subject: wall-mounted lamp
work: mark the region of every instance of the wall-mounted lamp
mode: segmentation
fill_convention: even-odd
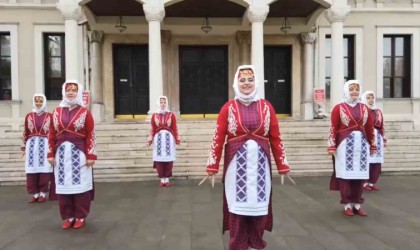
[[[281,28],[280,26],[280,30],[286,34],[291,28],[290,24],[287,17],[284,17],[284,19]]]
[[[201,30],[207,34],[208,33],[211,31],[212,31],[212,27],[210,25],[208,18],[206,17],[203,22],[202,27],[201,25]]]
[[[126,27],[123,20],[123,17],[121,16],[119,16],[117,20],[117,22],[115,26],[116,29],[120,31],[118,32],[122,32],[126,30],[127,29],[127,25]]]

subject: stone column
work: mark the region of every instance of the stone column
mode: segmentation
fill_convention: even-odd
[[[249,45],[251,44],[250,33],[247,31],[237,31],[236,36],[236,40],[239,46],[240,55],[239,60],[240,60],[240,64],[243,65],[250,64],[249,51],[250,53]]]
[[[365,0],[357,0],[355,1],[356,3],[356,8],[363,8],[364,6],[364,4]]]
[[[90,63],[91,73],[91,99],[92,105],[91,103],[92,114],[96,122],[102,121],[105,116],[105,109],[103,101],[103,92],[102,69],[102,51],[103,31],[92,30],[89,34],[89,38],[91,45]]]
[[[346,17],[350,11],[350,7],[346,5],[339,6],[333,6],[324,13],[327,19],[331,24],[331,44],[332,48],[331,65],[331,79],[330,102],[330,110],[337,104],[342,101],[343,94],[344,76],[343,51],[343,23]]]
[[[174,81],[170,78],[169,74],[170,64],[170,45],[172,34],[173,33],[169,30],[162,30],[161,33],[162,54],[162,58],[163,90],[163,95],[167,96],[169,100],[169,104],[171,109],[171,111],[175,111],[174,108],[176,106],[175,102],[179,102],[179,98],[174,96],[173,93],[173,88]]]
[[[310,120],[314,118],[313,96],[314,76],[314,50],[313,46],[315,42],[316,38],[316,33],[312,32],[311,32],[301,34],[301,39],[304,46],[304,66],[303,70],[304,72],[302,92],[301,99],[301,110],[304,120]]]
[[[79,81],[79,64],[78,57],[79,53],[78,46],[79,42],[78,29],[78,22],[81,17],[81,9],[76,0],[60,0],[57,6],[63,16],[65,23],[65,59],[66,79],[70,79]]]
[[[158,97],[159,96],[163,95],[162,56],[161,35],[161,22],[165,15],[164,4],[163,0],[157,0],[153,1],[150,1],[142,5],[145,13],[146,19],[149,24],[149,91],[149,115],[155,108],[155,104]]]
[[[265,1],[257,0],[252,0],[248,10],[248,18],[252,25],[252,63],[256,70],[257,81],[259,84],[259,89],[260,97],[263,98],[265,97],[265,89],[264,66],[264,35],[263,24],[268,14],[269,10],[269,5]]]

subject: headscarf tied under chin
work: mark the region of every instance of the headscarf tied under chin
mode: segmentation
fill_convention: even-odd
[[[374,110],[377,109],[376,102],[376,96],[373,91],[367,91],[362,95],[361,99],[362,103],[366,104],[369,108]],[[369,95],[373,95],[374,99],[373,101],[374,101],[372,105],[369,105],[367,100],[367,96]]]
[[[62,107],[69,107],[69,108],[73,107],[77,105],[84,107],[83,98],[83,88],[82,84],[80,84],[75,80],[68,80],[63,84],[62,89],[62,91],[63,99],[59,106]],[[78,90],[76,98],[74,100],[70,101],[66,98],[66,96],[65,92],[67,84],[76,84],[78,88]]]
[[[253,65],[241,65],[243,66],[239,66],[235,74],[233,86],[235,94],[235,100],[238,100],[244,103],[249,103],[260,100],[258,93],[258,78],[256,75],[255,69]],[[254,77],[255,88],[253,92],[247,95],[244,94],[240,92],[239,87],[239,72],[245,69],[249,69],[253,71]]]
[[[46,111],[47,100],[44,94],[40,94],[36,93],[36,95],[35,93],[32,100],[33,102],[33,112],[37,112],[35,113],[39,114]],[[43,103],[41,108],[37,108],[35,104],[35,98],[37,97],[42,97],[43,99]]]
[[[353,107],[357,105],[360,101],[360,100],[362,89],[361,85],[358,80],[348,80],[344,85],[344,99],[343,101]],[[355,84],[359,86],[359,95],[357,99],[353,100],[350,95],[350,91],[349,88],[351,84]]]
[[[165,96],[159,96],[157,102],[158,108],[156,112],[156,113],[163,114],[167,112],[170,112],[169,107],[168,98]],[[165,109],[162,109],[160,105],[160,101],[161,99],[165,99],[166,101],[166,105]]]

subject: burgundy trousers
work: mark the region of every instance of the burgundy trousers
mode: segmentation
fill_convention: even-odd
[[[361,204],[365,201],[362,197],[363,189],[363,184],[364,180],[356,180],[338,179],[341,198],[341,204],[356,203]]]
[[[156,168],[159,178],[165,178],[172,177],[172,174],[173,162],[159,162],[155,161],[154,164],[154,168]]]
[[[86,218],[89,213],[92,199],[92,191],[86,191],[88,192],[77,194],[69,194],[71,195],[58,194],[58,200],[60,213],[63,220],[74,218],[81,219]]]
[[[229,250],[247,250],[249,247],[257,249],[265,249],[266,243],[263,239],[264,230],[267,220],[267,216],[246,216],[229,213],[229,229],[230,235],[229,246]]]
[[[381,163],[371,163],[370,166],[370,177],[368,182],[374,184],[376,184],[379,178],[379,176],[381,172]]]
[[[49,183],[51,179],[52,175],[52,173],[37,173],[33,174],[27,174],[26,176],[27,192],[30,194],[35,194],[40,192],[47,193],[48,193],[49,189]]]

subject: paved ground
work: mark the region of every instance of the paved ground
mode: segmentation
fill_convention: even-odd
[[[24,186],[0,186],[0,249],[38,249],[42,250],[53,249],[103,249],[210,250],[227,249],[228,234],[221,235],[221,204],[222,186],[219,182],[214,190],[207,185],[197,187],[197,181],[176,180],[171,188],[158,188],[156,182],[120,183],[97,183],[97,196],[94,202],[85,228],[81,230],[72,229],[65,231],[60,228],[61,223],[56,201],[32,205],[26,203],[27,197]],[[274,231],[264,235],[269,250],[290,249],[420,249],[420,176],[383,176],[380,181],[381,191],[365,193],[366,202],[365,206],[369,217],[344,217],[339,203],[339,194],[328,190],[328,178],[324,177],[296,178],[297,186],[287,185],[281,186],[278,179],[274,180],[273,194],[274,222]]]

